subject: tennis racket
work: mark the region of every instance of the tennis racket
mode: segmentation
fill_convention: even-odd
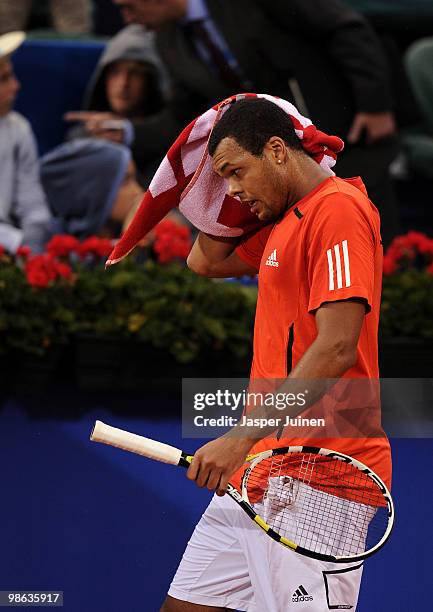
[[[394,520],[394,508],[391,496],[385,484],[375,473],[362,463],[342,453],[323,448],[304,446],[280,447],[247,457],[240,490],[229,483],[227,493],[268,536],[288,549],[317,560],[341,563],[360,561],[377,552],[384,544],[390,535]],[[117,447],[165,463],[188,468],[193,457],[172,446],[131,433],[96,421],[90,440]]]

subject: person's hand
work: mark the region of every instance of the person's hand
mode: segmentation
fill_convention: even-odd
[[[83,122],[86,130],[90,136],[97,137],[117,143],[122,143],[124,139],[124,122],[122,118],[112,113],[104,112],[82,111],[70,111],[63,116],[66,121],[77,122]]]
[[[199,487],[206,487],[210,490],[216,489],[217,495],[222,496],[225,494],[229,480],[234,473],[245,463],[245,459],[249,451],[253,444],[253,441],[239,436],[224,436],[206,444],[198,450],[196,452],[187,473],[187,477],[191,480],[195,480]]]
[[[347,139],[350,144],[356,144],[360,139],[365,130],[366,135],[366,140],[368,144],[371,144],[394,134],[396,130],[395,118],[391,112],[382,112],[380,113],[357,113],[348,134]]]

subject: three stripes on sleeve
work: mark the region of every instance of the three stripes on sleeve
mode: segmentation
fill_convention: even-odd
[[[329,281],[329,291],[351,286],[350,265],[347,239],[339,243],[335,244],[333,247],[327,250],[328,269]]]

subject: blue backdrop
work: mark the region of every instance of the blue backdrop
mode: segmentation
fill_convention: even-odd
[[[193,451],[201,442],[181,440],[180,421],[173,416],[177,411],[176,401],[159,397],[91,395],[57,391],[48,395],[13,398],[4,401],[0,412],[1,503],[0,508],[0,590],[15,589],[64,590],[64,610],[71,612],[154,612],[158,610],[192,529],[208,501],[209,493],[196,488],[178,470],[112,448],[88,442],[95,418]],[[414,610],[431,610],[431,552],[433,548],[431,471],[433,440],[392,440],[394,460],[394,494],[397,513],[395,530],[391,540],[378,555],[366,562],[359,612],[410,612]],[[137,416],[137,410],[144,415],[156,414],[156,418]]]
[[[20,112],[30,121],[38,142],[40,155],[45,153],[63,141],[66,132],[72,125],[63,120],[64,112],[81,109],[85,90],[89,79],[105,46],[104,42],[79,40],[30,40],[25,42],[12,57],[16,74],[21,84],[21,88],[15,109]]]

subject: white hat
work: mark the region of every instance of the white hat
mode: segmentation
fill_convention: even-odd
[[[0,36],[0,59],[11,54],[22,44],[26,37],[25,32],[21,31],[14,31]]]

